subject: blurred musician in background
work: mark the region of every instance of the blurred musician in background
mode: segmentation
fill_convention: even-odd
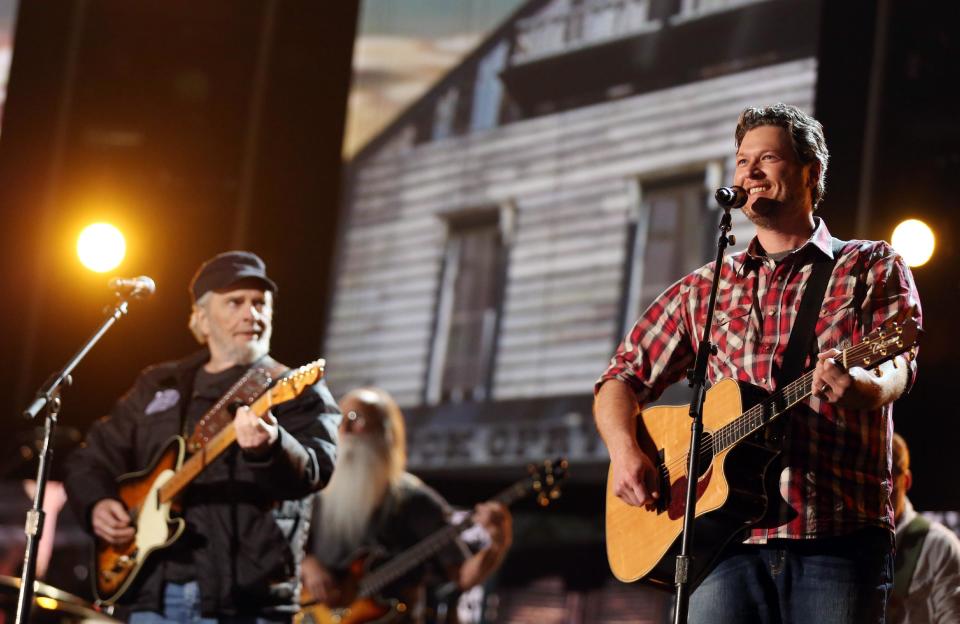
[[[960,623],[960,538],[943,524],[927,519],[916,512],[906,495],[913,483],[909,450],[905,441],[898,433],[893,434],[893,497],[896,527],[896,551],[894,587],[888,607],[887,617],[891,624],[937,624]]]
[[[336,468],[330,483],[318,498],[312,537],[313,542],[302,567],[305,590],[313,600],[328,606],[355,605],[354,614],[359,610],[362,597],[356,595],[356,582],[363,580],[366,570],[378,567],[369,559],[357,559],[369,553],[379,562],[390,560],[402,551],[450,525],[450,508],[437,492],[406,471],[406,444],[404,418],[394,399],[382,389],[364,388],[350,392],[340,400],[344,416],[340,426],[340,442]],[[472,555],[458,537],[453,537],[426,562],[387,586],[382,593],[384,597],[400,601],[403,618],[413,622],[431,621],[434,616],[427,607],[429,590],[451,582],[463,591],[481,583],[500,565],[512,541],[512,516],[503,504],[486,502],[476,506],[473,519],[490,535],[488,543]],[[359,561],[365,561],[366,569],[360,569]]]

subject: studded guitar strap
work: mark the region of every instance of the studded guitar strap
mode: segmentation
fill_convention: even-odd
[[[273,382],[290,369],[267,355],[256,362],[199,420],[187,441],[186,448],[188,455],[197,452],[211,439],[233,420],[236,407],[250,404],[271,386]]]

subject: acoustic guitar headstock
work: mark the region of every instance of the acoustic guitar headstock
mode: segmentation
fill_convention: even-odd
[[[857,344],[844,350],[840,357],[845,367],[857,366],[867,369],[874,367],[900,354],[915,348],[917,344],[922,331],[915,319],[909,318],[903,321],[888,323],[874,330]]]

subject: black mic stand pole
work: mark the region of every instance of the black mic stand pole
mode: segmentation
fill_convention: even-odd
[[[33,602],[36,562],[37,553],[45,517],[42,507],[53,449],[51,445],[61,405],[60,394],[61,388],[72,384],[70,374],[91,349],[117,320],[127,313],[128,303],[126,296],[117,293],[118,300],[113,310],[94,333],[81,348],[68,362],[61,371],[50,378],[38,392],[35,399],[23,413],[25,418],[34,419],[46,406],[46,415],[42,451],[40,455],[33,506],[26,516],[25,531],[27,539],[23,569],[20,581],[18,606],[15,620],[16,624],[26,624],[29,620],[30,610]]]
[[[694,366],[687,371],[688,382],[693,391],[689,414],[692,419],[689,458],[687,473],[687,487],[681,543],[681,553],[676,557],[675,578],[676,593],[675,606],[675,624],[686,624],[689,606],[691,558],[690,551],[692,542],[695,516],[696,496],[700,465],[700,447],[703,429],[703,405],[705,400],[707,363],[709,355],[716,355],[717,348],[709,341],[717,295],[724,251],[729,244],[735,244],[734,236],[728,234],[731,228],[730,207],[721,203],[724,213],[719,225],[720,234],[707,315]]]

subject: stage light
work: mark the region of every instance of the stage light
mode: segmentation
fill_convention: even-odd
[[[893,232],[891,240],[894,248],[904,259],[909,266],[914,267],[924,265],[931,258],[935,245],[935,237],[930,227],[922,221],[915,219],[909,219],[898,224]]]
[[[106,223],[95,223],[85,228],[78,237],[77,246],[77,254],[82,264],[92,271],[101,273],[109,271],[117,267],[124,258],[126,250],[125,240],[121,232],[115,227]]]

